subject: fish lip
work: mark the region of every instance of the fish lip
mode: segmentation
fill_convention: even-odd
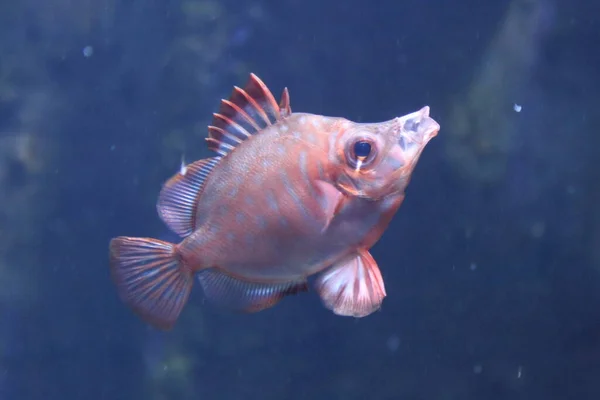
[[[395,122],[399,128],[398,129],[396,140],[399,147],[395,150],[394,157],[403,165],[394,171],[391,180],[398,182],[403,182],[400,186],[406,186],[423,150],[431,139],[437,135],[440,129],[440,125],[434,119],[430,117],[430,106],[424,106],[419,110],[401,117],[397,118]]]
[[[424,145],[431,139],[437,135],[440,129],[439,123],[430,117],[430,106],[424,106],[419,110],[401,117],[397,119],[401,127],[400,131],[400,135],[414,142]]]

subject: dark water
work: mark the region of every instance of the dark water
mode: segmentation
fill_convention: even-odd
[[[600,79],[600,3],[594,0],[430,1],[310,1],[106,0],[100,1],[28,0],[0,5],[0,230],[0,400],[25,399],[589,399],[600,399],[600,186],[598,118]],[[249,72],[256,72],[276,93],[288,86],[293,110],[371,121],[390,119],[428,105],[443,128],[424,152],[397,217],[372,252],[381,267],[388,294],[381,311],[360,320],[338,317],[322,307],[315,293],[288,298],[275,308],[253,315],[231,314],[205,303],[198,287],[175,330],[159,333],[140,322],[119,300],[108,273],[108,240],[117,235],[145,236],[176,240],[156,216],[155,201],[161,184],[178,169],[182,153],[189,162],[209,155],[203,140],[212,113],[234,85],[243,85]],[[452,110],[457,106],[468,111],[469,121],[483,121],[467,136]],[[523,23],[508,23],[510,13],[516,9]],[[485,169],[501,172],[488,179],[481,178]],[[542,19],[531,16],[536,6],[544,11]]]

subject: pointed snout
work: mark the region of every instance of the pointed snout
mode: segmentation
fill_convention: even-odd
[[[424,106],[420,110],[402,117],[403,122],[402,131],[403,135],[409,138],[415,142],[424,144],[437,135],[440,129],[440,125],[435,120],[429,116],[430,112],[430,106]]]

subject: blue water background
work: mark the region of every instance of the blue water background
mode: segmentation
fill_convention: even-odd
[[[6,19],[0,40],[11,60],[0,64],[17,72],[0,77],[17,94],[40,90],[48,93],[33,131],[54,145],[37,151],[53,153],[41,174],[23,179],[21,168],[6,169],[14,178],[2,190],[17,190],[24,179],[35,179],[38,197],[27,208],[45,210],[28,229],[32,237],[2,256],[27,289],[0,291],[0,400],[163,399],[596,399],[600,397],[600,212],[599,137],[600,6],[594,0],[548,3],[554,9],[534,49],[539,52],[526,77],[518,98],[491,91],[514,121],[514,146],[502,160],[508,165],[503,177],[487,183],[463,174],[448,157],[447,145],[457,134],[450,109],[472,85],[508,9],[510,1],[298,1],[199,1],[167,0],[83,2],[89,7],[75,7],[56,0],[1,4]],[[276,93],[288,86],[293,110],[371,121],[390,119],[428,105],[443,128],[422,155],[401,210],[373,252],[382,270],[388,294],[381,311],[361,320],[338,317],[322,307],[315,292],[286,299],[275,308],[253,315],[230,314],[205,303],[197,286],[177,328],[168,334],[152,331],[119,302],[108,272],[108,240],[117,235],[145,236],[176,240],[156,216],[155,202],[161,183],[177,170],[182,153],[189,161],[210,155],[202,140],[211,114],[234,85],[243,85],[249,72],[256,72]],[[0,124],[3,136],[26,131],[22,114],[29,96],[0,97]],[[1,221],[6,236],[14,229]],[[512,110],[515,103],[523,105],[520,114]]]

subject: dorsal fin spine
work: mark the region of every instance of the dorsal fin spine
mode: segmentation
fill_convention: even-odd
[[[260,105],[244,90],[243,90],[236,86],[235,89],[241,95],[246,98],[246,99],[252,106],[262,118],[264,122],[268,125],[271,125],[271,122],[268,116]]]
[[[238,144],[242,142],[242,139],[236,137],[228,132],[227,132],[221,128],[213,126],[209,126],[209,138],[216,140],[216,136],[215,132],[219,134],[220,135],[227,137],[229,139],[234,141],[238,143]]]
[[[221,135],[229,137],[231,137],[231,134],[230,134],[223,129],[222,128],[211,125],[208,127],[209,133],[209,138],[213,139],[217,139],[216,138],[217,135]],[[241,140],[241,139],[236,138],[236,139]]]
[[[246,120],[252,127],[258,131],[261,129],[256,123],[244,110],[239,107],[234,103],[228,100],[223,99],[222,102],[234,110]]]
[[[231,146],[217,140],[211,137],[205,139],[205,141],[209,144],[209,148],[213,149],[216,152],[221,156],[223,156],[227,155],[230,151],[234,149],[235,148]],[[223,148],[224,147],[228,150],[224,150]]]
[[[279,110],[278,104],[271,92],[265,84],[254,73],[251,73],[251,77],[256,84],[258,84],[258,85],[270,104],[272,110],[277,111]],[[278,112],[276,116],[275,114],[276,121],[282,118]]]
[[[290,105],[289,92],[286,86],[283,91],[279,105],[279,109],[281,117],[283,118],[288,116],[292,113]]]
[[[214,118],[215,117],[220,119],[230,126],[233,127],[239,132],[248,138],[252,135],[244,128],[229,118],[221,114],[217,113],[214,114]],[[238,138],[236,135],[232,135],[225,132],[226,136],[227,136],[233,139],[239,143],[240,143],[244,140]]]
[[[290,115],[291,111],[288,90],[284,89],[280,102],[278,103],[269,89],[255,74],[251,74],[249,80],[243,89],[235,86],[229,98],[221,100],[219,111],[213,115],[213,120],[208,129],[208,136],[206,140],[209,148],[220,155],[225,156],[246,140],[250,140],[254,134],[259,134],[268,127],[278,123]]]

